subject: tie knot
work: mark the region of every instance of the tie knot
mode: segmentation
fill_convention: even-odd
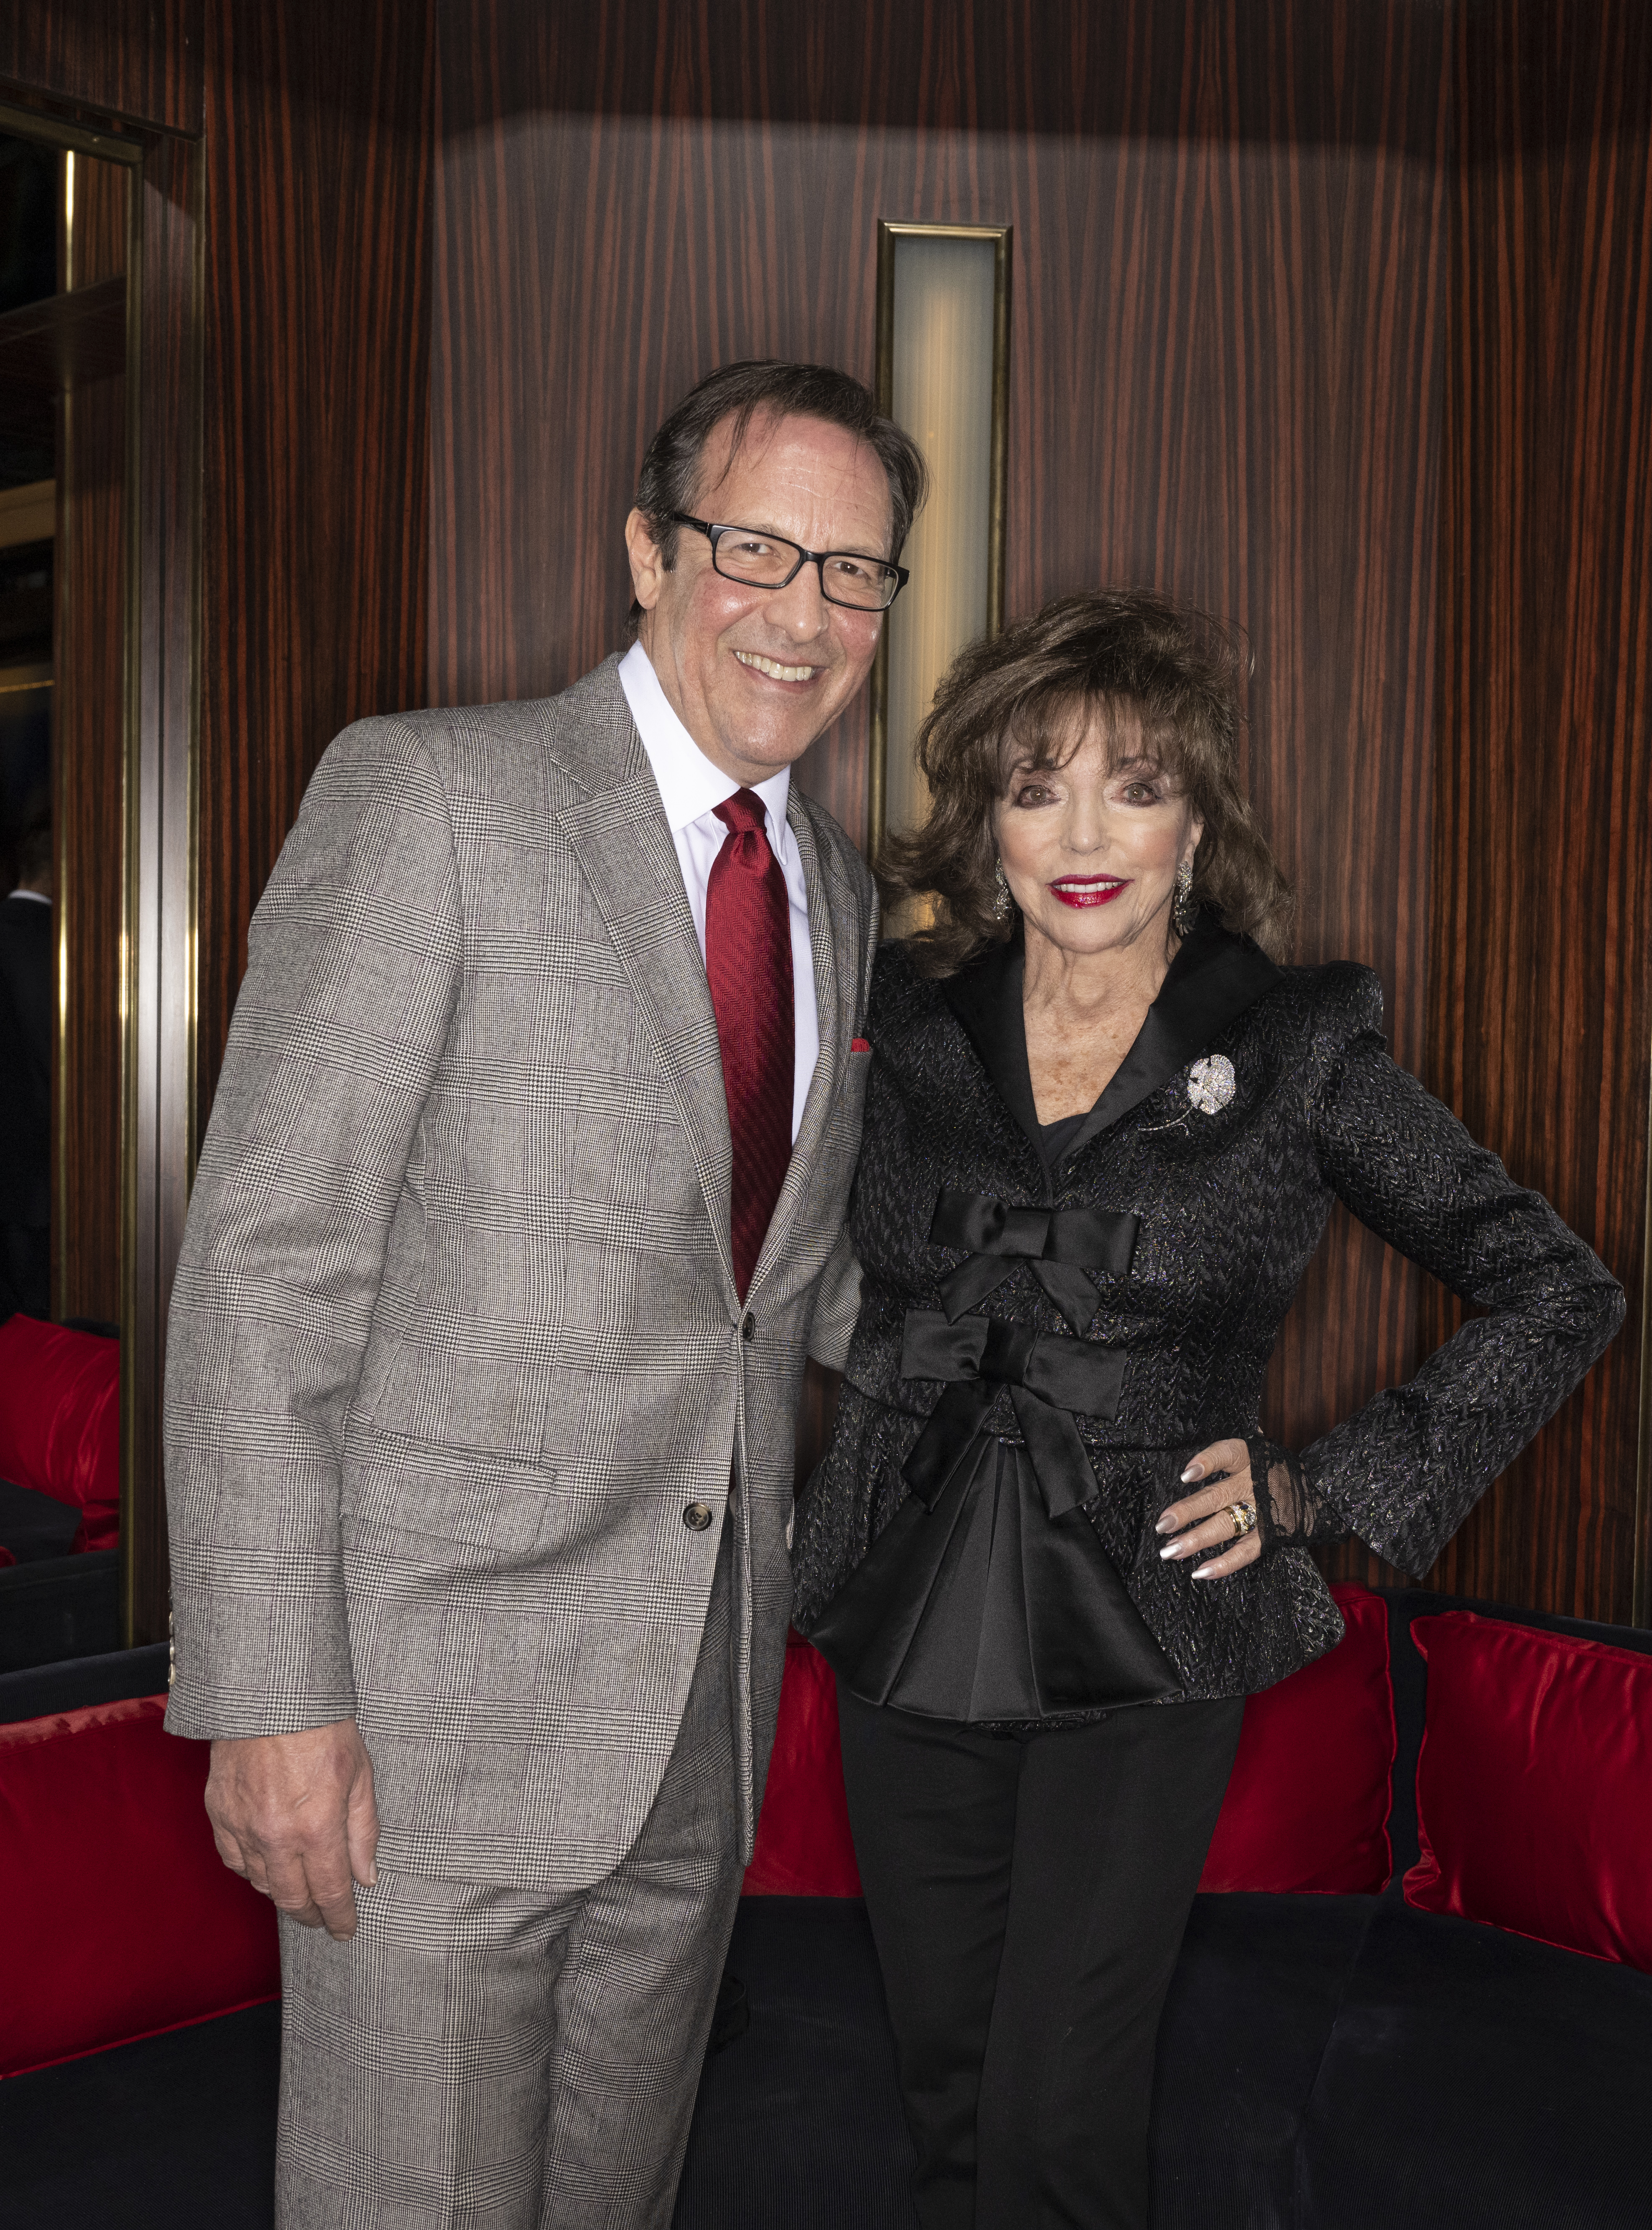
[[[716,815],[736,837],[764,833],[766,821],[765,809],[760,797],[750,789],[742,788],[714,809]]]

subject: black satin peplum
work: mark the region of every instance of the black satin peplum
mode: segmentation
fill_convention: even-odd
[[[1123,1380],[1124,1353],[1081,1337],[1096,1312],[1097,1292],[1085,1269],[1127,1274],[1138,1224],[1134,1215],[1015,1207],[994,1196],[942,1190],[930,1229],[935,1245],[974,1250],[940,1283],[941,1310],[907,1312],[900,1364],[902,1381],[937,1381],[945,1390],[901,1469],[912,1494],[814,1629],[813,1643],[864,1700],[961,1722],[1003,1722],[1167,1698],[1177,1692],[1176,1674],[1140,1618],[1081,1509],[1100,1492],[1074,1415],[1114,1415]],[[1023,1261],[1068,1321],[1064,1335],[965,1313],[1002,1286]],[[999,1389],[1007,1389],[1024,1444],[1004,1443],[983,1428]]]
[[[976,1434],[931,1504],[914,1494],[902,1506],[816,1626],[810,1639],[854,1692],[867,1701],[958,1723],[1012,1724],[1172,1698],[1180,1692],[1177,1674],[1145,1624],[1091,1527],[1076,1507],[1052,1520],[1026,1449]]]

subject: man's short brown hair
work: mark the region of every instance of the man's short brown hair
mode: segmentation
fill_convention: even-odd
[[[811,417],[841,428],[873,450],[888,479],[892,525],[889,559],[898,559],[926,489],[926,467],[914,442],[894,421],[880,412],[869,390],[853,377],[829,367],[762,358],[721,367],[700,381],[668,416],[650,441],[640,471],[635,501],[668,571],[674,568],[679,530],[671,514],[694,510],[700,462],[707,441],[718,425],[733,418],[729,461],[737,454],[755,416]],[[769,525],[754,519],[732,524]]]

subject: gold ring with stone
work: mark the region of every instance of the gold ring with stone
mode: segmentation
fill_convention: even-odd
[[[1233,1521],[1235,1537],[1242,1537],[1255,1529],[1257,1520],[1254,1505],[1242,1501],[1229,1506],[1229,1513]]]

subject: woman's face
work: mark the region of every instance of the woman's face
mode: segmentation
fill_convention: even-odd
[[[1112,739],[1098,719],[1090,718],[1076,748],[1059,768],[1013,768],[1006,794],[994,808],[993,828],[1006,880],[1029,929],[1075,956],[1126,951],[1145,938],[1167,946],[1176,876],[1182,860],[1191,863],[1203,828],[1188,800],[1145,752],[1139,722],[1133,719]]]

